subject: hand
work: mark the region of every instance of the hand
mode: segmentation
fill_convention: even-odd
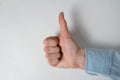
[[[55,67],[64,68],[77,68],[84,69],[85,67],[85,59],[84,50],[83,48],[79,48],[77,44],[75,44],[75,42],[73,40],[71,35],[68,30],[66,21],[65,21],[63,12],[62,11],[59,15],[59,19],[57,20],[59,20],[60,28],[60,36],[53,37],[49,37],[44,40],[44,45],[45,45],[44,49],[46,57],[47,60],[50,65]]]

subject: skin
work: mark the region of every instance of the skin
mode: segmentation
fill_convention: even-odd
[[[51,36],[46,38],[43,42],[44,46],[44,50],[46,58],[48,62],[48,64],[54,67],[61,68],[79,68],[83,70],[85,69],[85,52],[84,48],[80,48],[74,41],[69,31],[68,30],[66,20],[65,21],[63,12],[60,12],[58,20],[60,27],[60,35],[58,36]]]

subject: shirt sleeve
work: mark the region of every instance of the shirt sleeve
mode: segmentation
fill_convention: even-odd
[[[90,48],[86,48],[85,50],[86,60],[86,72],[89,74],[95,75],[102,74],[110,77],[114,80],[120,80],[120,51],[111,50],[97,49]]]

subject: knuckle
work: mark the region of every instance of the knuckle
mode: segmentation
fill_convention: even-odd
[[[57,37],[48,37],[44,40],[44,44],[50,46],[56,46],[58,42],[58,41]]]
[[[49,48],[48,47],[44,47],[44,52],[48,52],[49,50]]]
[[[49,57],[47,52],[45,55],[46,59],[50,58]]]
[[[50,61],[50,59],[54,59],[58,58],[56,54],[57,53],[51,53],[53,54],[49,53],[47,54],[46,55],[46,59],[47,57]]]
[[[53,59],[56,58],[56,53],[55,53],[51,55],[51,59],[52,57]]]
[[[44,46],[44,51],[48,53],[56,53],[60,51],[60,48],[58,47],[54,47],[46,46],[45,48]]]
[[[51,61],[52,57],[51,58],[51,53],[46,53],[45,56],[48,61]]]
[[[43,42],[45,45],[48,40],[48,38],[45,38]]]
[[[52,45],[55,46],[56,46],[58,42],[57,41],[56,39],[52,39],[54,40],[50,40],[51,47]]]
[[[52,67],[56,66],[57,62],[58,64],[58,59],[53,59],[48,61],[49,65],[54,66]]]

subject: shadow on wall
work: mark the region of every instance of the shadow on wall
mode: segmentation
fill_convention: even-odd
[[[71,14],[73,25],[71,32],[72,36],[76,42],[80,47],[88,47],[89,45],[87,40],[90,40],[87,38],[89,38],[86,31],[85,30],[84,26],[82,25],[82,21],[80,20],[81,18],[80,19],[80,14],[78,10],[80,9],[77,9],[76,7],[72,9],[71,13],[72,15]]]
[[[86,28],[82,23],[81,19],[80,21],[81,17],[80,19],[79,7],[78,9],[76,6],[71,10],[72,17],[71,15],[73,23],[72,29],[73,28],[71,31],[71,33],[74,39],[79,46],[85,48],[91,48],[106,49],[119,49],[120,51],[120,46],[114,46],[110,44],[98,43],[94,43],[90,42],[89,38],[90,39],[89,33],[86,31],[85,27]]]

